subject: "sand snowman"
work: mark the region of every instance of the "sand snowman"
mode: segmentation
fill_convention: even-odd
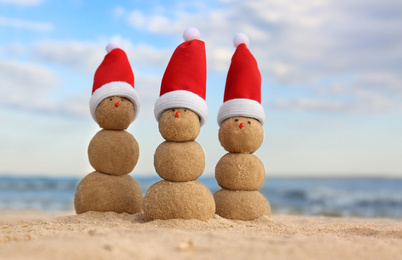
[[[224,102],[221,106],[218,113],[219,135],[219,140],[224,149],[229,152],[220,159],[216,166],[215,175],[217,182],[223,188],[214,194],[216,206],[216,213],[224,218],[244,220],[251,220],[264,215],[270,216],[271,211],[269,203],[265,197],[258,191],[265,179],[265,167],[259,158],[253,154],[262,144],[264,134],[262,126],[265,121],[265,114],[261,102],[261,76],[255,59],[248,48],[249,40],[246,35],[239,33],[234,37],[234,43],[236,50],[233,56],[227,77],[224,96]]]
[[[88,149],[89,162],[95,170],[82,179],[76,190],[74,204],[77,214],[89,211],[106,211],[134,213],[141,212],[143,196],[139,185],[129,174],[134,168],[137,163],[139,155],[139,147],[135,138],[129,133],[125,131],[138,115],[140,107],[139,97],[134,87],[134,76],[126,54],[117,44],[111,43],[106,48],[107,54],[95,73],[92,94],[90,101],[90,111],[93,118],[102,129],[91,140]]]
[[[201,146],[195,141],[203,124],[207,121],[208,109],[205,101],[206,89],[206,62],[205,45],[203,41],[199,40],[200,34],[196,28],[189,28],[183,34],[184,42],[177,47],[170,60],[161,83],[160,97],[156,101],[154,110],[155,116],[159,124],[159,130],[162,136],[166,141],[160,144],[154,153],[154,164],[156,172],[163,180],[151,185],[144,198],[143,209],[146,220],[163,219],[196,219],[205,220],[215,217],[215,205],[213,195],[206,186],[197,181],[204,171],[205,165],[205,155]]]

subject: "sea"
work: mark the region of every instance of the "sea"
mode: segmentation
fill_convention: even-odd
[[[316,216],[355,217],[372,218],[393,218],[402,219],[402,179],[376,178],[288,178],[267,178],[259,191],[271,202],[272,214],[290,214]],[[73,211],[74,193],[81,178],[71,177],[16,176],[6,175],[0,175],[0,210],[5,209],[31,209],[47,211]],[[151,185],[162,179],[158,177],[140,176],[133,176],[139,183],[144,194]],[[203,183],[213,192],[220,189],[214,177],[202,177],[198,180]]]

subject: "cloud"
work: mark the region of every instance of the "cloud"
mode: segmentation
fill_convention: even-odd
[[[64,95],[61,101],[57,103],[57,106],[50,112],[66,115],[70,115],[90,118],[89,105],[90,91],[90,87],[86,88],[85,87],[85,91],[81,91],[77,93],[68,94]]]
[[[65,115],[88,116],[88,104],[90,96],[91,86],[80,87],[75,85],[76,81],[72,78],[66,78],[62,83],[52,68],[58,68],[73,75],[82,74],[88,82],[92,82],[92,77],[106,54],[105,45],[111,40],[119,42],[127,54],[135,75],[135,84],[142,102],[142,114],[153,117],[153,105],[159,94],[160,81],[171,54],[171,50],[158,49],[153,46],[142,44],[134,45],[131,41],[115,35],[112,39],[99,42],[59,41],[42,41],[29,45],[15,45],[3,46],[1,51],[13,57],[31,57],[35,63],[28,63],[14,61],[10,62],[2,61],[0,65],[0,81],[4,83],[0,91],[2,96],[3,104],[12,105],[20,109],[50,113],[57,113]],[[12,87],[15,91],[8,95],[8,88]],[[57,95],[57,102],[53,97]],[[29,99],[31,102],[22,102]]]
[[[105,46],[111,41],[115,41],[119,43],[127,54],[128,57],[134,70],[150,68],[158,70],[165,67],[171,55],[171,50],[154,48],[154,46],[143,44],[134,45],[131,41],[118,36],[114,36],[109,41],[97,42],[88,42],[70,41],[66,42],[60,41],[43,41],[35,43],[28,51],[34,56],[34,58],[42,62],[46,62],[64,66],[77,72],[88,73],[94,73],[106,54]]]
[[[106,51],[99,44],[74,41],[69,41],[65,42],[61,41],[42,41],[34,44],[29,51],[35,59],[45,62],[62,65],[78,72],[89,73],[94,72],[104,56]]]
[[[267,107],[291,110],[328,111],[343,113],[353,111],[380,112],[401,111],[402,76],[399,72],[402,64],[402,36],[399,32],[402,18],[396,10],[402,10],[402,4],[389,0],[384,0],[380,6],[375,0],[359,1],[310,1],[284,0],[262,1],[222,1],[209,8],[203,4],[180,3],[165,7],[155,6],[148,10],[127,10],[119,6],[112,11],[115,16],[126,20],[127,24],[137,30],[165,37],[179,37],[188,26],[198,27],[206,44],[208,68],[208,73],[214,73],[225,77],[234,49],[231,38],[239,31],[247,33],[250,39],[250,49],[257,59],[263,78],[263,87],[275,91],[277,100],[269,100]],[[104,47],[110,40],[119,41],[128,55],[142,96],[154,100],[160,83],[160,79],[169,60],[174,46],[158,47],[146,42],[146,38],[139,44],[117,35],[110,38],[92,42],[68,41],[41,41],[27,47],[26,52],[42,64],[50,66],[56,64],[73,71],[93,75],[106,53]],[[13,53],[21,52],[21,46],[14,46]],[[287,95],[295,89],[298,95]]]
[[[231,41],[236,32],[243,31],[250,37],[250,49],[258,61],[264,82],[271,82],[283,88],[275,90],[279,93],[276,105],[284,109],[305,108],[311,110],[327,110],[343,112],[354,111],[401,111],[402,75],[399,70],[402,66],[402,35],[400,31],[402,24],[402,2],[387,0],[379,2],[375,0],[359,1],[341,0],[337,1],[319,0],[304,1],[292,0],[221,1],[212,8],[204,8],[204,6],[182,7],[180,3],[163,9],[156,7],[151,11],[135,10],[126,13],[128,24],[134,28],[156,34],[179,35],[189,26],[195,26],[199,28],[207,47],[209,72],[225,73],[234,50]],[[343,85],[344,90],[341,98],[327,96],[334,84]],[[286,96],[290,89],[286,86],[297,88],[302,98],[296,99]],[[317,85],[324,91],[314,93]],[[267,89],[273,86],[264,85]],[[345,85],[345,77],[349,79]]]
[[[277,100],[274,102],[265,105],[269,109],[282,109],[294,111],[310,111],[321,112],[328,113],[326,112],[336,113],[343,112],[352,113],[359,113],[363,112],[378,113],[401,111],[402,109],[402,105],[397,102],[390,102],[389,98],[385,98],[378,96],[373,96],[369,97],[363,98],[353,102],[348,102],[336,100],[321,100],[310,98],[298,98],[290,100],[286,99]]]
[[[120,6],[118,6],[113,9],[113,14],[115,17],[119,17],[124,15],[126,10],[124,10],[126,9]]]
[[[0,87],[0,106],[4,108],[10,108],[13,110],[22,110],[31,113],[45,113],[69,115],[80,116],[89,116],[88,107],[88,101],[90,94],[90,90],[68,93],[59,96],[59,91],[63,91],[62,87],[63,85],[57,74],[48,68],[37,63],[12,61],[3,61],[0,61],[0,80],[2,83]]]
[[[45,32],[52,31],[54,28],[53,24],[45,22],[32,21],[15,18],[0,16],[0,26],[16,28],[17,29],[25,29],[34,31],[38,31]]]
[[[13,5],[28,6],[36,6],[41,4],[45,1],[43,0],[0,0],[0,3],[13,4]]]
[[[357,77],[352,79],[323,86],[319,86],[311,89],[308,95],[295,97],[281,98],[263,104],[269,109],[282,109],[294,111],[306,111],[340,113],[393,113],[402,111],[402,104],[401,100],[402,94],[402,89],[397,86],[402,86],[398,79],[392,76],[384,75],[384,77],[378,77],[378,75],[374,75],[370,78],[361,78]]]
[[[49,109],[52,105],[48,102],[51,92],[55,90],[61,84],[54,73],[45,67],[30,63],[24,63],[13,61],[0,61],[0,81],[2,82],[0,90],[0,103],[7,106],[9,105],[21,108],[26,108]]]
[[[0,90],[0,107],[10,109],[14,111],[19,110],[25,111],[29,113],[36,113],[57,114],[67,116],[89,117],[88,102],[90,95],[90,90],[63,94],[62,96],[57,93],[64,90],[61,89],[62,84],[56,74],[45,67],[36,64],[15,62],[0,61],[0,81],[2,82]]]

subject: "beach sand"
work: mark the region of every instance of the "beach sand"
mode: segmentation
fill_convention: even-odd
[[[2,210],[0,214],[0,259],[74,259],[197,259],[367,259],[402,259],[402,220],[295,216],[285,215],[274,215],[270,218],[264,217],[251,221],[232,221],[217,216],[207,222],[195,220],[172,220],[144,222],[142,213],[131,215],[125,214],[89,212],[77,216],[72,212],[54,212]]]

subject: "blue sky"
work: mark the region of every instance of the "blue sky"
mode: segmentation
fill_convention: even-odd
[[[182,42],[182,33],[187,27],[198,27],[206,44],[208,70],[207,91],[209,118],[197,140],[204,148],[206,155],[206,174],[213,174],[216,163],[225,153],[218,140],[217,112],[222,102],[227,70],[234,50],[232,39],[237,32],[244,32],[250,37],[250,49],[257,59],[262,75],[262,101],[267,117],[264,143],[256,153],[264,163],[268,176],[402,176],[402,33],[402,2],[391,0],[328,1],[324,0],[204,1],[100,1],[0,0],[0,169],[0,173],[83,176],[92,171],[87,155],[88,144],[99,128],[91,118],[88,105],[94,72],[104,57],[106,44],[113,40],[119,42],[128,54],[135,76],[135,85],[142,102],[141,115],[128,129],[140,143],[140,159],[132,175],[156,174],[153,167],[153,152],[163,140],[158,131],[157,123],[153,116],[153,105],[159,94],[160,81],[173,50]]]

